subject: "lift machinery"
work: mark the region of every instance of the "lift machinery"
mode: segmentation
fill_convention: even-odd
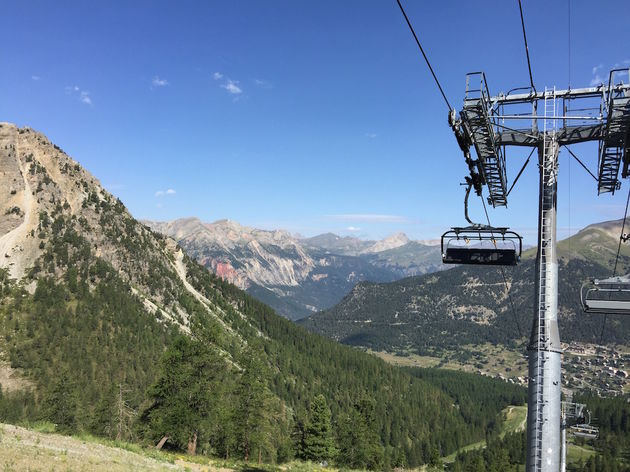
[[[547,89],[540,91],[527,87],[491,96],[484,73],[478,72],[467,74],[464,104],[458,116],[453,110],[449,114],[449,123],[466,160],[470,174],[466,183],[481,197],[484,185],[488,192],[487,201],[494,207],[507,206],[508,194],[506,167],[506,150],[513,146],[534,148],[538,151],[539,181],[538,243],[535,277],[535,313],[529,345],[529,370],[526,471],[531,472],[559,472],[561,459],[561,347],[557,321],[558,269],[556,250],[556,212],[559,147],[591,141],[598,142],[597,194],[614,192],[620,189],[620,178],[630,176],[630,69],[617,69],[610,72],[608,83],[593,87],[561,90]],[[470,241],[475,228],[454,228],[443,235],[443,257],[458,263],[515,263],[517,250],[504,259],[491,251],[483,253],[469,244],[469,253],[455,252],[457,238],[463,239],[463,252],[467,247],[464,236]],[[485,227],[477,228],[483,242],[500,240],[509,230]],[[586,289],[584,301],[592,311],[596,310],[595,291]],[[604,290],[605,280],[592,285],[600,292]],[[476,159],[471,154],[471,147],[475,149]]]

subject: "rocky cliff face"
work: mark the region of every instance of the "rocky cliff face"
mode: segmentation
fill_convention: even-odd
[[[264,286],[278,286],[295,287],[304,281],[314,269],[316,262],[290,234],[284,231],[268,231],[242,226],[233,221],[223,220],[207,224],[195,218],[188,218],[166,223],[147,223],[156,230],[174,238],[200,262],[218,275],[242,288],[247,289],[253,284]]]
[[[153,229],[177,240],[187,253],[218,275],[244,289],[289,318],[296,319],[336,304],[357,282],[366,280],[378,282],[391,281],[407,276],[441,270],[439,248],[411,241],[401,232],[380,241],[364,241],[356,238],[342,237],[329,233],[305,239],[299,239],[284,231],[269,231],[243,226],[233,221],[223,220],[205,224],[196,218],[187,218],[169,222],[145,222]]]
[[[39,279],[44,277],[59,281],[66,280],[68,272],[76,275],[80,263],[91,285],[98,286],[101,263],[114,269],[141,301],[147,311],[168,324],[173,323],[185,332],[189,330],[190,312],[182,298],[192,297],[213,317],[220,317],[220,311],[187,282],[186,256],[173,240],[154,234],[149,228],[133,219],[122,203],[103,188],[99,181],[40,133],[28,128],[19,128],[9,123],[0,123],[0,269],[6,269],[10,278],[20,280],[32,294]]]

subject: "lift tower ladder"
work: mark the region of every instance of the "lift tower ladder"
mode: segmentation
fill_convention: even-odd
[[[528,349],[529,357],[528,413],[527,424],[527,472],[559,472],[561,459],[561,348],[557,321],[558,271],[556,248],[556,209],[559,147],[591,141],[599,142],[598,171],[598,193],[613,193],[620,188],[619,169],[622,177],[628,177],[630,164],[630,69],[611,70],[608,85],[577,89],[536,91],[529,86],[494,96],[490,95],[484,73],[468,73],[464,105],[458,117],[449,116],[449,121],[467,160],[471,181],[488,186],[489,202],[494,206],[507,206],[506,149],[511,146],[533,147],[539,150],[539,200],[538,247],[536,259],[534,317]],[[477,159],[471,160],[469,147],[475,147]]]

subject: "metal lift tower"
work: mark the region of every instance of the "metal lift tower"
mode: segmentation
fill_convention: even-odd
[[[517,89],[494,96],[490,95],[485,76],[482,72],[468,74],[464,105],[458,117],[451,111],[449,122],[465,155],[474,189],[480,196],[483,185],[487,186],[489,203],[494,207],[507,205],[506,149],[510,146],[530,147],[538,150],[539,176],[538,250],[536,259],[534,319],[528,348],[529,368],[526,471],[531,472],[559,472],[561,464],[561,347],[557,321],[558,271],[556,248],[556,209],[559,147],[595,140],[599,145],[597,186],[599,194],[620,190],[619,170],[623,178],[630,176],[630,69],[617,69],[610,72],[608,84],[589,88],[537,91],[532,87]],[[470,154],[470,147],[475,148],[477,158],[473,159]]]

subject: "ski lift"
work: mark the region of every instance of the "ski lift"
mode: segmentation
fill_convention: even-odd
[[[595,279],[582,285],[581,292],[581,302],[583,309],[586,313],[617,314],[630,315],[630,276],[624,276],[598,280]]]
[[[443,234],[441,239],[442,257],[443,264],[467,264],[490,265],[516,265],[520,260],[522,249],[522,237],[507,228],[500,228],[481,225],[474,225],[467,227],[455,227]]]
[[[589,424],[579,424],[571,427],[571,431],[574,436],[583,438],[588,439],[597,439],[599,435],[599,429]]]
[[[444,233],[441,238],[442,263],[447,264],[505,265],[516,265],[520,260],[522,249],[522,237],[505,227],[494,227],[487,225],[476,224],[469,219],[468,212],[468,198],[473,182],[467,178],[468,186],[464,202],[465,212],[465,218],[471,225],[467,227],[454,227]]]

